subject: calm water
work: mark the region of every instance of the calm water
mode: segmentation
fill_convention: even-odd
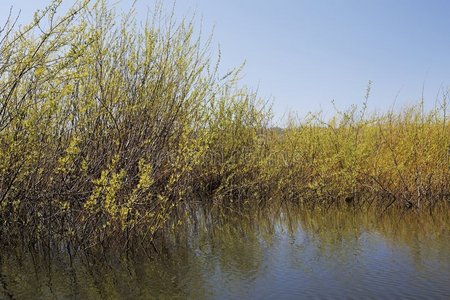
[[[131,258],[122,257],[101,259],[90,259],[80,254],[71,265],[65,254],[39,255],[22,250],[2,251],[0,263],[0,299],[174,299],[403,299],[450,299],[450,222],[447,211],[445,215],[425,216],[408,216],[395,221],[391,218],[378,218],[371,214],[359,214],[338,211],[325,214],[317,213],[285,213],[279,218],[259,217],[239,217],[212,223],[204,221],[191,226],[182,237],[173,238],[166,243],[167,250],[156,258],[136,254]]]

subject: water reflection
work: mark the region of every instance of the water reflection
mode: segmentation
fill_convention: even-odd
[[[325,212],[290,209],[275,216],[252,214],[213,219],[200,219],[189,227],[183,235],[174,235],[165,242],[166,251],[157,256],[147,256],[143,251],[129,255],[107,255],[103,257],[93,257],[81,252],[71,260],[64,252],[54,252],[43,255],[41,251],[29,251],[23,248],[5,249],[0,256],[0,298],[23,299],[172,299],[183,298],[200,299],[221,298],[296,299],[300,297],[311,298],[387,298],[448,299],[450,295],[450,224],[448,210],[442,210],[431,216],[426,214],[418,215],[410,214],[400,217],[396,215],[381,217],[375,213],[356,213],[351,211],[339,210]]]

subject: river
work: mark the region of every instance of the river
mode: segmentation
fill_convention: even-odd
[[[448,211],[431,216],[427,214],[419,215],[412,213],[380,216],[376,213],[357,213],[350,211],[337,210],[325,212],[281,212],[275,217],[252,215],[231,217],[220,221],[213,218],[193,223],[180,235],[169,237],[164,246],[166,250],[156,255],[138,251],[131,256],[123,254],[114,258],[106,257],[93,259],[81,254],[69,260],[64,251],[45,255],[22,248],[2,251],[0,263],[0,299],[304,299],[450,299],[450,222],[448,218]]]

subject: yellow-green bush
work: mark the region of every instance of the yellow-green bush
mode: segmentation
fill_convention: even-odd
[[[194,34],[194,23],[165,21],[160,12],[141,29],[133,23],[133,13],[118,19],[106,1],[82,1],[64,15],[57,14],[61,1],[56,2],[37,14],[32,24],[22,29],[16,28],[12,18],[4,28],[0,48],[0,191],[2,230],[4,234],[41,238],[69,239],[85,246],[103,242],[110,239],[129,242],[136,232],[152,239],[167,227],[177,225],[185,217],[187,204],[194,194],[204,193],[212,176],[221,176],[224,181],[235,181],[236,162],[231,160],[220,169],[206,157],[220,152],[227,159],[233,159],[243,146],[242,138],[251,146],[265,113],[260,111],[253,94],[237,86],[236,71],[219,81],[215,65],[208,56],[208,45],[200,44],[200,37]]]
[[[365,117],[353,107],[349,112],[341,113],[326,123],[316,117],[304,122],[294,123],[273,141],[273,146],[284,160],[278,163],[284,167],[279,167],[278,174],[274,175],[280,183],[279,190],[283,198],[302,203],[306,202],[313,205],[324,203],[331,205],[344,203],[361,205],[375,203],[385,208],[392,205],[410,208],[428,207],[449,201],[450,163],[450,126],[446,120],[447,108],[446,98],[442,100],[442,106],[423,114],[423,103],[396,114],[390,113],[369,117]]]

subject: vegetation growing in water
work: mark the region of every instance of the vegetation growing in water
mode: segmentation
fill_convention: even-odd
[[[303,122],[291,122],[285,130],[271,129],[271,111],[256,94],[238,84],[238,69],[221,78],[217,71],[217,63],[209,58],[209,48],[195,32],[193,22],[176,22],[158,13],[141,28],[134,23],[132,12],[119,19],[105,1],[85,1],[79,3],[62,16],[58,13],[61,1],[55,1],[49,7],[37,13],[31,25],[19,29],[12,17],[0,31],[0,215],[2,240],[65,241],[83,248],[115,242],[122,245],[152,240],[195,216],[198,205],[221,210],[266,207],[285,202],[324,207],[343,204],[378,206],[381,212],[390,207],[421,209],[448,203],[450,196],[450,127],[447,120],[448,109],[446,97],[434,110],[424,113],[421,105],[400,112],[368,117],[363,109],[351,108],[326,122],[315,116]]]

